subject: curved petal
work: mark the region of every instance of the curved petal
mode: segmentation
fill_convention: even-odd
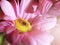
[[[59,7],[60,3],[60,2],[56,2],[58,3],[55,3],[53,7],[49,10],[49,13],[48,11],[49,16],[54,16],[55,17],[60,15],[60,5]]]
[[[53,37],[45,32],[35,30],[30,33],[31,37],[35,39],[37,43],[37,45],[48,45],[53,41]],[[32,34],[33,33],[35,34]]]
[[[52,18],[47,18],[43,20],[41,28],[42,29],[48,30],[53,28],[54,27],[55,27],[57,19],[54,17]]]
[[[30,21],[28,22],[32,22],[30,20],[30,18],[35,18],[33,17],[37,16],[32,13],[24,13],[23,17],[21,18],[28,20]]]
[[[42,14],[44,14],[48,12],[52,5],[51,1],[47,0],[39,0],[38,8]]]
[[[22,44],[20,45],[37,45],[35,40],[28,35],[25,35],[23,39],[22,40]]]
[[[24,38],[22,39],[22,43],[25,45],[51,45],[49,44],[53,41],[53,37],[45,32],[38,31],[36,30],[32,30],[34,31],[24,34]]]
[[[55,8],[60,9],[60,1],[59,1],[55,3],[54,6]]]
[[[45,17],[42,18],[41,16],[36,16],[38,17],[35,17],[31,23],[33,28],[36,28],[40,30],[42,29],[43,30],[48,30],[52,28],[56,25],[56,21],[57,21],[56,17],[47,17],[43,18]]]
[[[54,8],[51,8],[48,13],[49,15],[47,16],[56,17],[60,15],[60,11]]]
[[[38,1],[39,0],[31,0],[31,1],[25,10],[27,13],[33,13],[35,10],[36,12]]]
[[[20,45],[21,40],[23,37],[24,36],[18,33],[20,32],[16,30],[12,32],[7,35],[6,36],[7,41],[12,45]]]
[[[12,5],[16,15],[17,15],[17,4],[16,0],[11,1],[13,0],[9,0],[9,1]]]
[[[30,20],[32,21],[29,20],[32,26],[32,28],[34,28],[40,30],[41,30],[42,23],[43,19],[42,16],[38,15],[36,16],[35,17]]]
[[[0,20],[0,32],[3,32],[7,34],[13,31],[12,27],[13,28],[15,27],[11,25],[14,24],[9,21],[4,20]]]
[[[54,3],[53,7],[48,11],[49,16],[53,16],[56,17],[60,15],[60,1],[59,1],[55,3]]]
[[[4,26],[5,22],[4,24],[1,22],[2,20],[0,22],[0,33],[3,32],[4,32],[5,27]]]
[[[42,16],[36,15],[38,16],[34,15],[36,16],[32,19],[31,18],[32,22],[31,20],[32,27],[33,26],[37,24],[41,24],[42,18]]]
[[[1,3],[1,7],[3,11],[5,14],[5,15],[10,16],[11,19],[15,20],[16,18],[16,16],[14,10],[12,6],[8,1],[4,0],[2,0]]]
[[[21,0],[20,9],[20,16],[23,16],[23,14],[25,11],[25,10],[30,2],[31,0],[26,1],[28,0]]]

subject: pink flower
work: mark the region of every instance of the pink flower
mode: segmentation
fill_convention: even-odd
[[[34,3],[33,5],[33,3],[30,5],[31,1],[32,0],[25,1],[27,0],[21,0],[21,1],[20,5],[18,0],[17,2],[14,0],[10,2],[6,0],[2,0],[0,3],[1,4],[1,8],[5,15],[6,15],[4,19],[6,20],[2,22],[1,23],[1,27],[3,28],[0,28],[1,29],[3,29],[2,33],[3,31],[5,33],[6,31],[6,38],[9,43],[11,43],[11,45],[50,45],[51,41],[52,43],[53,37],[45,32],[47,31],[45,30],[50,29],[55,26],[56,22],[56,18],[54,17],[48,17],[44,15],[49,15],[47,13],[50,8],[52,4],[51,2],[47,1],[45,1],[43,5],[44,5],[42,9],[42,7],[40,8],[41,7],[37,8],[38,7],[37,4]],[[32,8],[30,7],[30,8],[27,6],[33,6],[32,7]],[[20,25],[22,24],[25,26]],[[31,9],[33,8],[33,11]],[[29,13],[27,13],[28,10]],[[28,26],[26,26],[27,23]],[[47,9],[46,7],[47,4]],[[30,12],[32,11],[32,13]],[[43,10],[40,10],[41,9]]]

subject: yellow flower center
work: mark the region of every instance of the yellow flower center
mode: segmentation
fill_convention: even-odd
[[[22,32],[26,32],[31,30],[31,26],[29,22],[27,20],[21,19],[17,19],[16,18],[15,23],[17,30],[20,30]]]

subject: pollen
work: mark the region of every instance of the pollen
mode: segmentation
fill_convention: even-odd
[[[31,30],[31,24],[26,20],[22,19],[18,18],[20,19],[16,19],[15,22],[16,29],[20,31],[21,32],[27,32]]]

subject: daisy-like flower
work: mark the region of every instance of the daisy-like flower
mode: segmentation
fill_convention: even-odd
[[[53,18],[54,17],[49,18],[51,17],[47,18],[43,15],[45,14],[46,16],[46,13],[49,9],[51,7],[52,3],[47,0],[48,1],[44,1],[44,2],[43,6],[44,4],[43,8],[41,8],[37,9],[37,8],[39,4],[37,6],[37,3],[32,3],[33,2],[35,1],[30,0],[26,1],[28,0],[21,0],[21,1],[20,5],[18,0],[17,3],[15,0],[11,1],[13,0],[10,0],[10,2],[6,0],[2,0],[0,3],[2,11],[3,11],[5,15],[6,15],[4,19],[6,20],[0,23],[1,24],[1,28],[0,29],[4,31],[1,32],[4,32],[6,34],[6,38],[8,42],[12,45],[50,45],[51,41],[52,43],[53,37],[45,32],[45,30],[50,29],[55,26],[56,22],[56,18],[55,17]],[[33,11],[31,10],[32,8],[31,7],[29,8],[28,6],[32,6],[33,7]],[[32,11],[34,13],[27,13],[27,12],[31,11],[30,12]],[[29,4],[31,3],[31,5]],[[46,7],[47,5],[47,9]],[[43,10],[40,10],[41,9]]]

